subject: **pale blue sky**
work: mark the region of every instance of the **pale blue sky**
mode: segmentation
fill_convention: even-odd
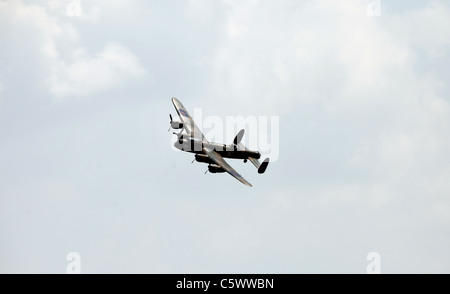
[[[381,16],[369,17],[366,0],[280,1],[183,0],[175,1],[57,1],[0,0],[0,273],[65,273],[68,252],[80,252],[82,273],[366,273],[369,252],[380,252],[383,273],[450,273],[450,246],[450,138],[449,71],[450,7],[446,1],[381,1]],[[202,107],[203,115],[230,116],[280,116],[280,157],[260,176],[252,165],[236,161],[229,162],[255,186],[251,190],[227,175],[204,175],[206,165],[192,164],[192,155],[172,151],[168,129],[168,113],[175,114],[170,98],[178,97],[192,114],[195,107]],[[80,2],[80,14],[74,15],[66,7]]]

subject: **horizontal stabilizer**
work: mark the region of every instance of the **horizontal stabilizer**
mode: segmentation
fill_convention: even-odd
[[[270,161],[270,159],[268,158],[266,159],[265,159],[258,169],[258,173],[261,174],[265,173],[266,170]]]

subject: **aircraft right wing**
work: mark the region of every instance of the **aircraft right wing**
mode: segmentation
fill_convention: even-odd
[[[204,153],[212,160],[223,169],[232,176],[244,184],[250,187],[252,187],[252,185],[247,181],[238,173],[226,162],[222,156],[215,151],[209,148],[203,148]]]

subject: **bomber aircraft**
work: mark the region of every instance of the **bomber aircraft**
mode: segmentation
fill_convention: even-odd
[[[177,149],[187,152],[195,154],[195,161],[208,164],[208,171],[214,174],[226,172],[247,186],[252,187],[252,185],[246,180],[227,163],[223,158],[239,159],[244,160],[245,164],[249,159],[257,169],[259,174],[263,174],[267,169],[269,162],[269,158],[265,159],[262,163],[259,161],[261,154],[257,151],[251,151],[241,143],[245,131],[244,129],[239,132],[232,143],[228,145],[209,142],[205,137],[197,126],[194,121],[181,102],[176,98],[172,98],[172,102],[178,114],[181,121],[174,121],[171,114],[169,115],[170,119],[170,129],[182,130],[178,133],[172,133],[179,138],[174,145]]]

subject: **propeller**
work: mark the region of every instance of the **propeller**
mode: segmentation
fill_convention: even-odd
[[[170,120],[170,126],[168,130],[168,133],[172,127],[172,125],[173,119],[171,114],[169,114]]]

